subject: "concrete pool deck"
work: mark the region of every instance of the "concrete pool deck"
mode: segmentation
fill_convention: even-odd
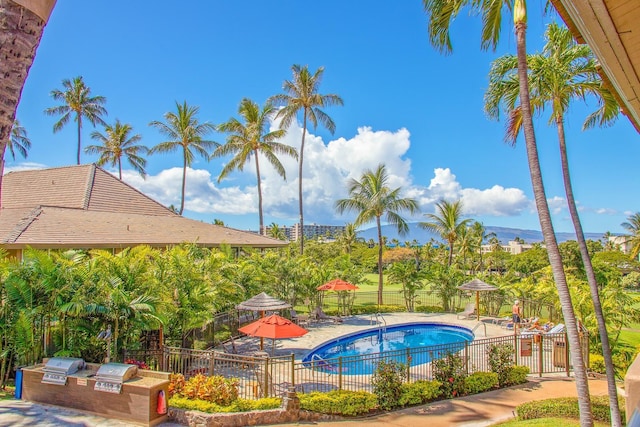
[[[482,317],[479,323],[476,318],[470,319],[458,319],[456,314],[450,313],[384,313],[381,318],[369,315],[356,315],[342,318],[342,323],[337,323],[331,320],[325,320],[318,322],[308,322],[301,325],[310,332],[299,338],[275,340],[274,344],[271,339],[264,339],[264,350],[275,356],[294,354],[297,361],[304,358],[310,350],[328,341],[344,335],[386,325],[390,326],[404,323],[423,322],[430,322],[461,326],[473,330],[476,339],[490,337],[513,335],[513,330],[508,330],[494,323],[494,318]],[[234,341],[238,353],[250,353],[259,350],[259,339],[250,337],[243,337]]]

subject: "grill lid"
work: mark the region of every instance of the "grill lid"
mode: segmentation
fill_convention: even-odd
[[[85,363],[83,359],[79,358],[57,357],[49,359],[43,368],[44,374],[41,382],[44,383],[60,385],[65,385],[67,380],[67,376],[75,373],[79,370],[84,368]]]
[[[94,390],[113,393],[120,393],[124,382],[137,375],[137,366],[130,364],[112,363],[102,364],[95,375],[96,381],[94,388]]]
[[[97,380],[116,382],[122,383],[137,375],[137,366],[132,364],[112,363],[107,363],[100,366],[95,376]]]

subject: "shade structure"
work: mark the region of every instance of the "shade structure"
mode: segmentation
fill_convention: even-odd
[[[236,304],[236,309],[253,311],[264,312],[264,311],[277,310],[291,308],[290,304],[286,302],[271,296],[263,292],[259,294],[237,305]]]
[[[344,280],[340,279],[335,279],[317,287],[317,290],[326,291],[348,291],[360,289],[358,286]]]
[[[323,291],[354,291],[360,288],[358,286],[342,279],[337,278],[317,287],[317,290]],[[346,292],[338,295],[338,312],[347,315],[350,310],[348,300],[348,296]]]
[[[241,332],[250,336],[264,338],[271,338],[275,343],[275,339],[293,338],[305,335],[308,331],[290,320],[275,314],[258,319],[249,324],[238,329]]]
[[[472,291],[476,291],[476,306],[477,320],[480,321],[479,300],[479,291],[494,291],[498,289],[496,286],[484,282],[476,278],[462,285],[458,286],[458,289]]]

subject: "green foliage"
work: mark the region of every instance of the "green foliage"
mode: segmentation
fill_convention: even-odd
[[[326,393],[320,392],[315,392],[299,394],[301,409],[320,413],[352,416],[366,414],[373,410],[377,407],[377,399],[375,395],[367,392],[359,391],[358,392],[341,390],[334,390]]]
[[[606,369],[605,365],[604,358],[602,355],[596,354],[590,354],[589,357],[589,367],[591,371],[597,373],[602,374],[606,374]]]
[[[505,386],[508,386],[522,384],[527,382],[527,376],[531,370],[526,366],[513,366],[509,368],[507,374],[507,378]]]
[[[530,402],[519,405],[516,409],[518,419],[523,420],[547,417],[562,417],[579,419],[579,410],[577,398],[573,397],[567,398],[556,398]],[[596,421],[610,422],[610,409],[608,396],[591,396],[593,419]],[[624,407],[624,399],[620,398],[619,403],[621,407],[622,423],[625,424]]]
[[[444,311],[443,307],[437,306],[417,306],[415,309],[416,312],[427,313],[443,313]]]
[[[365,314],[384,313],[403,312],[407,310],[403,306],[395,305],[377,305],[373,304],[371,305],[367,305],[357,306],[353,308],[353,314]]]
[[[195,410],[208,413],[219,413],[246,412],[256,410],[278,409],[282,404],[281,399],[272,397],[255,400],[239,399],[226,406],[222,406],[209,401],[197,399],[191,399],[181,396],[176,395],[168,400],[169,406],[187,410]]]
[[[179,388],[175,386],[169,388],[175,393],[183,397],[190,399],[196,399],[214,403],[221,406],[228,406],[238,399],[238,380],[234,378],[230,379],[220,376],[206,376],[199,374],[192,377]]]
[[[402,396],[402,386],[403,382],[406,377],[406,367],[404,364],[391,360],[392,361],[380,360],[372,377],[373,392],[377,396],[379,407],[385,410],[389,410],[399,406],[400,397]]]
[[[475,394],[485,392],[498,387],[499,385],[498,378],[498,374],[494,372],[475,372],[465,378],[464,379],[464,389],[466,394]]]
[[[432,361],[434,378],[441,383],[442,395],[446,398],[450,398],[459,396],[463,394],[465,389],[464,382],[466,375],[463,359],[456,354],[451,353],[447,353],[446,357]]]
[[[399,406],[405,406],[423,404],[435,400],[441,396],[441,382],[434,380],[429,381],[427,380],[419,380],[412,383],[404,383],[402,386],[402,392],[398,402]]]
[[[498,378],[498,383],[501,388],[507,385],[509,380],[509,374],[514,363],[514,347],[510,344],[496,344],[494,345],[490,345],[487,351],[489,358],[489,364],[491,371],[497,374]]]

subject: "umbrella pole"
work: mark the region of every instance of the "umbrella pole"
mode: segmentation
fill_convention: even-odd
[[[264,347],[264,338],[262,337],[260,337],[260,351],[263,351]],[[264,318],[264,311],[260,311],[260,318]]]
[[[476,291],[476,306],[477,316],[477,320],[480,321],[479,303],[479,291]]]

